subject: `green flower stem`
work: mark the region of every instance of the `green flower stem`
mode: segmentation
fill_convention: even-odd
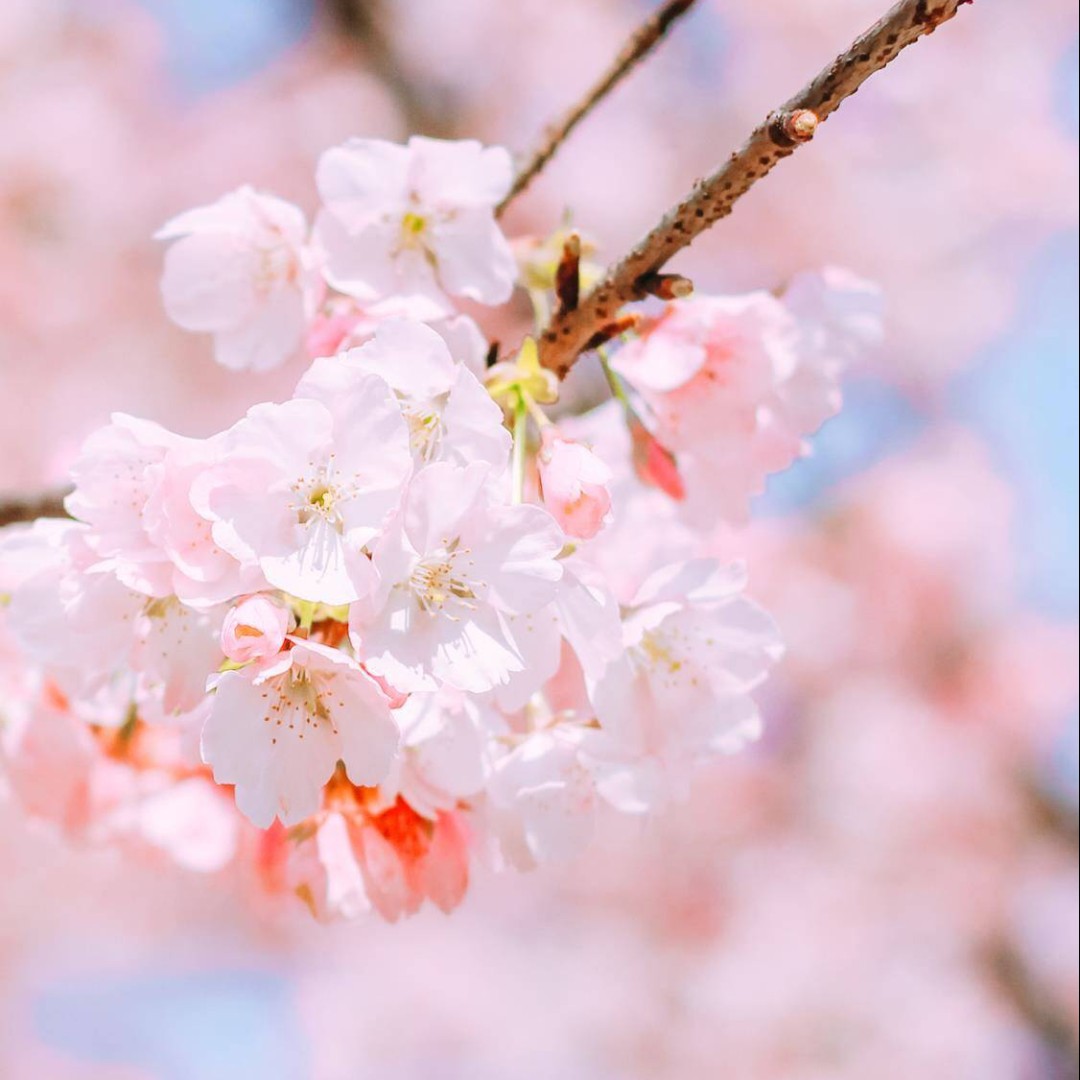
[[[529,411],[527,402],[523,394],[518,390],[514,403],[513,415],[512,500],[516,505],[524,500],[524,490],[527,432],[527,424]]]

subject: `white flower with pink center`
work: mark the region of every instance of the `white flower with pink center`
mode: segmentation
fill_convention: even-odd
[[[217,677],[210,713],[202,732],[202,754],[218,783],[235,784],[237,807],[257,826],[267,828],[276,817],[288,826],[319,811],[323,789],[341,760],[351,783],[361,786],[375,786],[388,774],[398,749],[399,731],[384,694],[361,666],[344,652],[294,637],[291,648],[270,664],[226,672]]]
[[[502,413],[475,375],[452,355],[443,336],[422,323],[394,320],[381,324],[370,341],[341,355],[316,360],[297,386],[296,396],[331,403],[350,392],[357,382],[372,374],[383,377],[393,390],[408,428],[413,455],[419,464],[442,459],[464,465],[472,461],[485,461],[500,468],[508,463],[510,452],[510,436],[504,425]]]
[[[708,559],[660,569],[643,585],[624,620],[624,656],[611,663],[589,691],[601,729],[587,734],[585,747],[600,793],[621,811],[643,812],[685,797],[694,764],[720,754],[732,752],[760,734],[760,717],[751,695],[783,652],[774,622],[764,610],[741,594],[746,580],[741,568],[725,568]]]
[[[213,524],[213,541],[243,563],[258,565],[270,584],[304,600],[334,605],[348,604],[374,587],[374,572],[362,548],[377,537],[387,516],[397,507],[412,464],[407,427],[389,386],[376,376],[362,378],[330,408],[318,402],[300,399],[256,406],[229,432],[224,459],[198,477],[191,494],[197,509]]]
[[[353,139],[322,154],[315,177],[324,205],[316,220],[315,235],[323,250],[325,278],[338,290],[367,302],[392,296],[427,301],[432,315],[449,312],[448,294],[488,304],[502,304],[511,295],[517,271],[513,254],[494,217],[493,209],[509,189],[513,171],[509,153],[501,147],[487,147],[471,140],[447,141],[415,136],[405,146],[374,139]]]
[[[730,297],[698,296],[671,304],[649,332],[619,350],[612,363],[641,397],[660,443],[675,455],[690,517],[706,525],[721,518],[741,523],[747,519],[749,497],[762,492],[768,475],[786,468],[810,449],[805,439],[841,408],[840,377],[849,360],[873,339],[876,321],[872,287],[846,274],[825,279],[798,278],[790,306],[765,291]]]
[[[411,483],[402,514],[374,549],[373,560],[380,579],[378,592],[354,605],[350,613],[350,635],[366,665],[400,691],[435,690],[445,683],[462,690],[480,692],[495,688],[526,665],[517,635],[529,633],[527,626],[512,627],[509,617],[537,612],[554,599],[563,568],[557,560],[564,543],[563,534],[549,514],[535,506],[498,504],[487,486],[488,468],[480,463],[461,468],[438,462],[419,471]]]
[[[292,204],[245,186],[221,198],[216,203],[187,211],[170,220],[155,234],[158,239],[175,241],[167,251],[161,287],[165,307],[171,319],[186,330],[212,333],[216,360],[232,370],[264,371],[276,367],[298,350],[323,289],[309,249],[307,223],[301,210]]]

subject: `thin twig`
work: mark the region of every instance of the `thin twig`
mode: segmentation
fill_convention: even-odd
[[[573,106],[560,120],[547,129],[541,142],[518,172],[509,192],[495,210],[496,216],[501,215],[515,198],[525,190],[581,121],[626,77],[636,64],[655,48],[664,37],[671,25],[691,7],[695,0],[668,0],[650,18],[635,31],[607,70],[578,103]]]
[[[814,130],[872,75],[893,60],[901,50],[955,15],[959,6],[972,0],[902,0],[798,93],[766,118],[751,134],[745,143],[718,169],[695,186],[629,254],[611,268],[574,311],[557,314],[539,338],[540,363],[563,379],[600,328],[610,324],[623,304],[645,298],[649,281],[675,254],[730,212],[736,200],[780,161],[813,136]]]
[[[67,517],[63,502],[68,490],[52,490],[32,494],[0,496],[0,527],[21,522],[26,522],[41,517]]]

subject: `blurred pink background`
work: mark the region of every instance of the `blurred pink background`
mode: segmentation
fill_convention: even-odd
[[[886,348],[849,380],[844,413],[817,438],[815,454],[772,485],[750,530],[719,539],[717,551],[749,558],[752,590],[777,614],[790,650],[766,700],[769,728],[761,746],[701,776],[690,804],[641,830],[614,826],[568,869],[479,880],[452,918],[427,910],[406,924],[315,925],[299,904],[269,898],[239,872],[203,876],[107,850],[73,849],[0,799],[0,1078],[111,1078],[650,1078],[1039,1080],[1077,1075],[1077,13],[1072,3],[981,0],[884,71],[675,266],[711,292],[775,287],[800,268],[837,263],[882,283],[888,307]],[[313,207],[316,155],[349,135],[477,137],[521,151],[594,77],[652,5],[635,0],[356,0],[6,0],[0,10],[0,491],[30,491],[59,481],[84,435],[118,408],[196,435],[224,427],[251,403],[288,394],[302,364],[240,379],[215,366],[206,340],[171,326],[159,305],[157,228],[169,216],[247,182]],[[550,231],[567,207],[604,256],[617,256],[754,125],[882,13],[881,0],[702,0],[669,42],[578,131],[510,216],[510,232]]]

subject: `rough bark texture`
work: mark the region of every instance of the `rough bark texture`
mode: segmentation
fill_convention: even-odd
[[[541,364],[563,379],[599,329],[611,323],[624,303],[643,299],[650,291],[646,286],[675,254],[729,213],[740,196],[801,144],[811,138],[817,125],[828,117],[874,73],[892,61],[901,50],[954,16],[964,0],[902,0],[798,93],[766,118],[714,173],[697,182],[690,194],[669,212],[649,234],[613,267],[573,311],[558,313],[540,337],[539,348]]]

